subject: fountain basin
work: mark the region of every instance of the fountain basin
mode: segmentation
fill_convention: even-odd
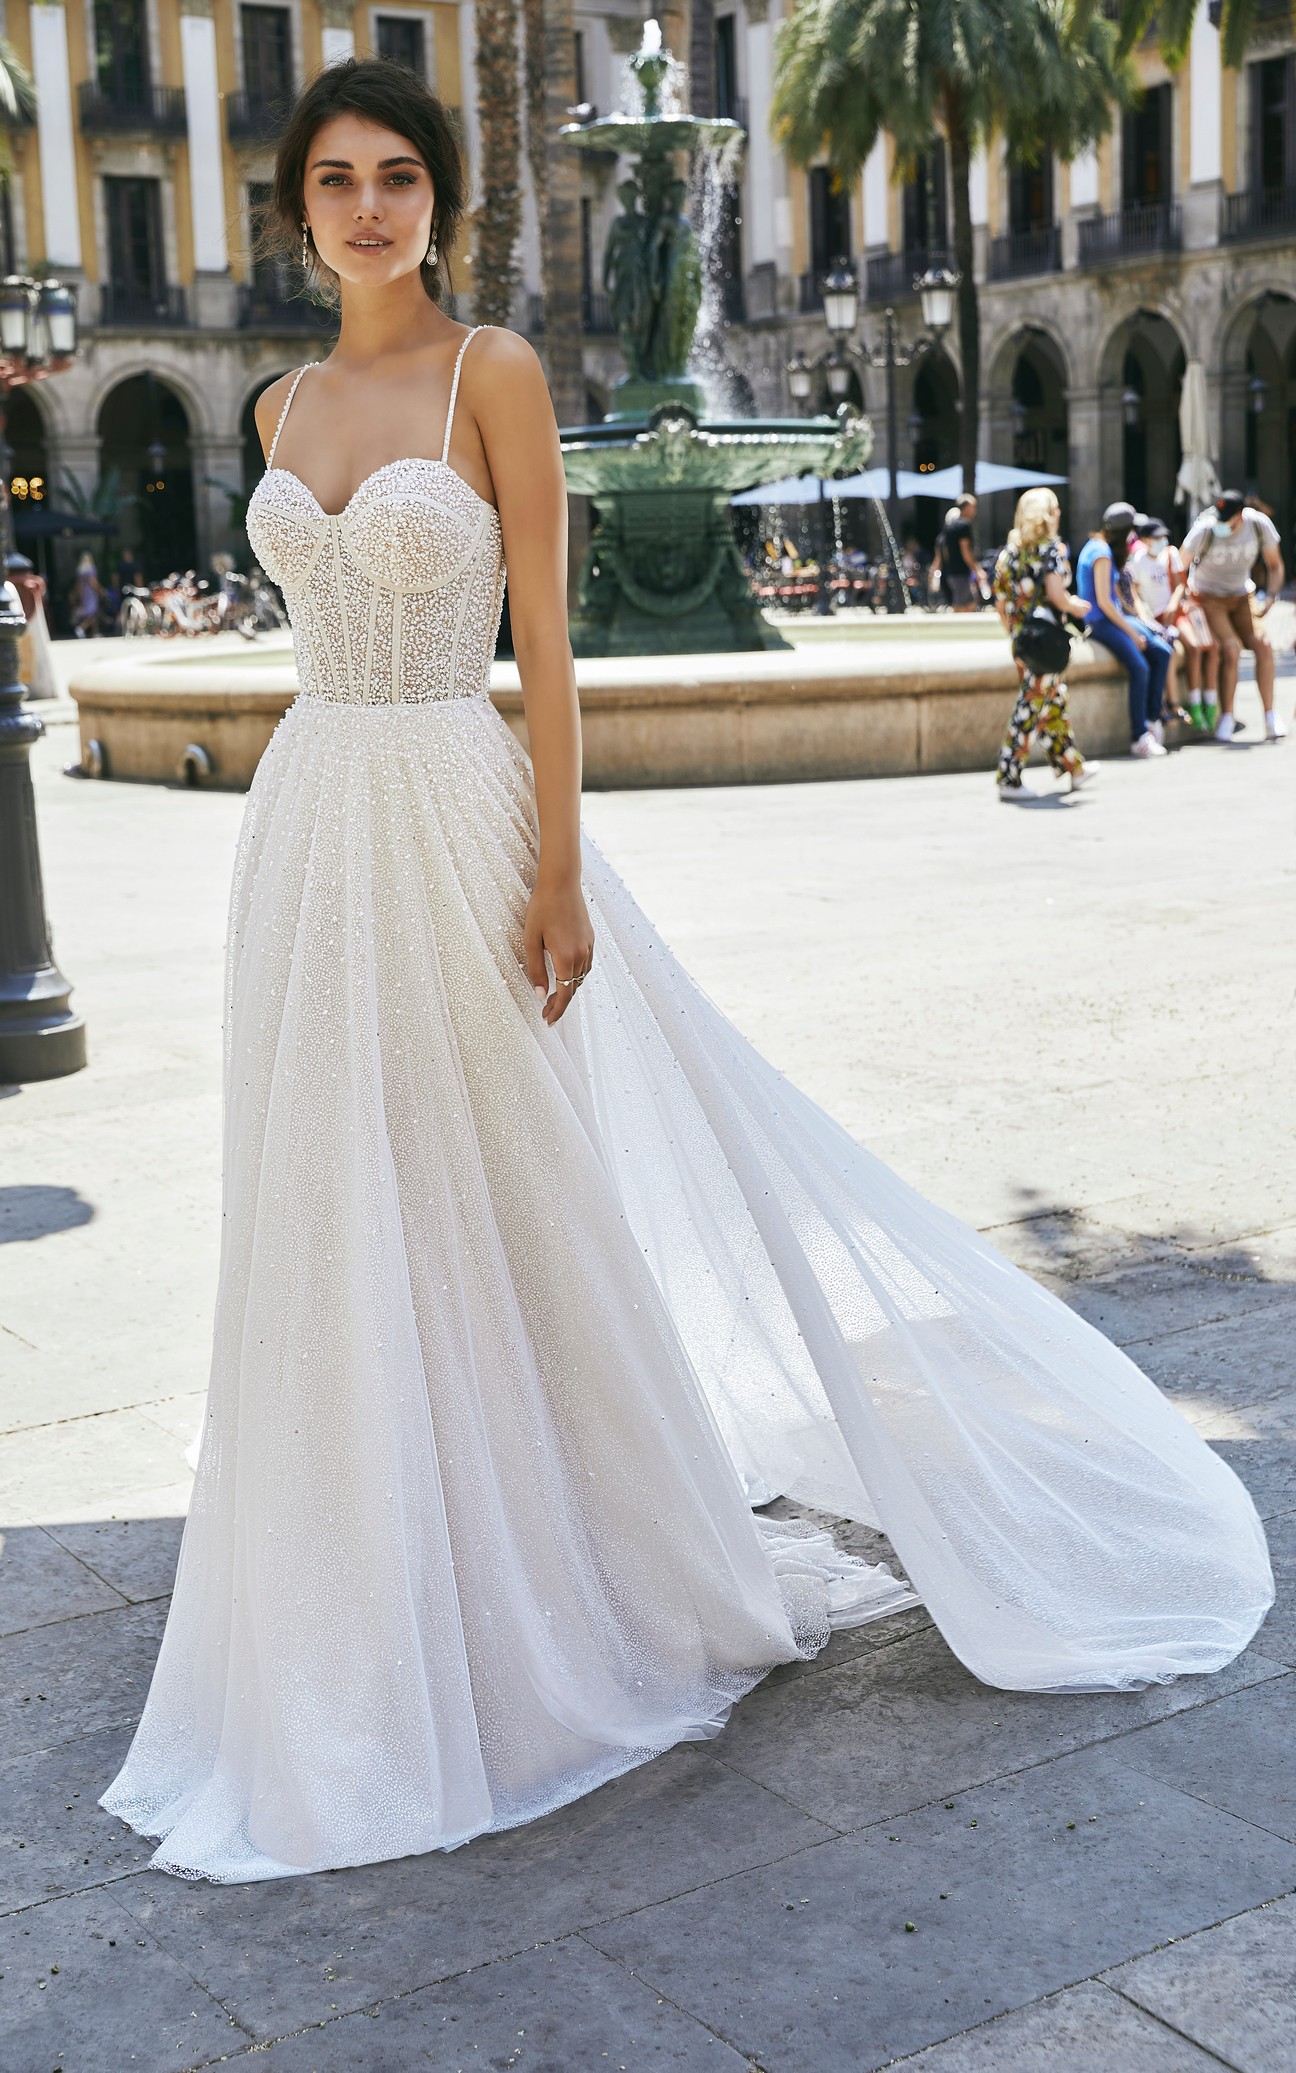
[[[873,620],[855,637],[819,638],[819,625],[804,624],[805,645],[763,654],[593,658],[576,663],[584,745],[584,783],[589,790],[784,782],[993,769],[1017,688],[1008,642],[993,621],[950,622],[914,614],[905,620]],[[245,789],[278,721],[296,694],[295,670],[286,635],[249,649],[178,654],[169,645],[141,643],[122,659],[87,665],[70,685],[79,713],[83,769],[90,767],[97,742],[104,776],[136,782],[190,783],[200,788]],[[1086,754],[1124,755],[1128,748],[1126,679],[1108,652],[1077,643],[1068,675],[1071,713]],[[491,674],[491,699],[523,744],[528,740],[517,666],[497,662]]]

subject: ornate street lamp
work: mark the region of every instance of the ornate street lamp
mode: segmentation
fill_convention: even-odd
[[[1266,405],[1269,385],[1265,379],[1257,374],[1253,374],[1248,383],[1248,403],[1251,414],[1256,417],[1263,415]]]
[[[1124,388],[1121,398],[1123,419],[1124,426],[1128,429],[1136,429],[1140,423],[1142,407],[1142,399],[1138,390],[1131,385]]]
[[[44,903],[29,750],[44,732],[42,721],[24,705],[25,690],[19,679],[18,643],[26,622],[16,589],[6,580],[0,588],[0,1082],[13,1083],[60,1076],[77,1070],[86,1063],[85,1025],[70,1007],[70,985],[54,963]],[[12,456],[4,437],[3,400],[10,388],[65,370],[76,348],[75,300],[62,283],[11,276],[0,285],[0,552],[6,565],[11,547],[8,483]]]
[[[786,370],[790,395],[796,403],[803,403],[809,399],[813,385],[813,371],[803,352],[797,351],[789,359]]]
[[[822,283],[822,297],[826,328],[832,338],[839,340],[849,338],[857,327],[859,305],[859,287],[858,278],[845,259],[838,259]]]

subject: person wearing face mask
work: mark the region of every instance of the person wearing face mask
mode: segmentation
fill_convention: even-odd
[[[1288,731],[1274,704],[1274,656],[1266,632],[1255,623],[1281,591],[1285,575],[1278,532],[1268,515],[1246,504],[1240,492],[1227,490],[1200,514],[1185,538],[1182,551],[1189,565],[1188,594],[1198,603],[1220,648],[1220,715],[1214,738],[1228,742],[1239,729],[1233,711],[1241,649],[1248,648],[1254,656],[1256,679],[1265,716],[1266,737],[1271,741],[1281,740]],[[1265,563],[1266,594],[1253,613],[1251,571],[1259,559]]]
[[[1187,717],[1198,733],[1213,733],[1219,716],[1217,685],[1218,650],[1199,604],[1186,597],[1187,566],[1179,550],[1170,543],[1167,525],[1158,518],[1139,515],[1134,528],[1135,537],[1129,563],[1130,576],[1143,617],[1177,645],[1176,664],[1182,661],[1186,673],[1188,697]],[[1169,704],[1176,705],[1173,666],[1166,688]]]
[[[1114,654],[1128,673],[1132,755],[1140,760],[1164,757],[1162,710],[1164,689],[1173,653],[1172,643],[1140,617],[1127,567],[1132,531],[1138,515],[1128,502],[1116,502],[1104,511],[1101,528],[1091,534],[1077,561],[1076,590],[1089,607],[1084,633]]]

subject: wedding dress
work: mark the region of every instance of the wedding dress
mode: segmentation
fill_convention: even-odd
[[[683,1740],[718,1734],[731,1705],[773,1666],[821,1648],[831,1630],[921,1600],[970,1671],[1005,1689],[1116,1690],[1217,1669],[1245,1646],[1273,1598],[1264,1534],[1243,1486],[1125,1355],[961,1224],[916,1196],[756,1054],[678,965],[597,850],[585,843],[582,876],[597,939],[593,973],[559,1025],[545,1027],[521,955],[538,839],[529,761],[487,696],[504,579],[498,516],[448,464],[461,348],[440,456],[378,467],[335,517],[273,456],[248,508],[249,538],[290,604],[301,690],[259,764],[237,853],[228,954],[224,1227],[209,1407],[169,1620],[140,1729],[104,1807],[160,1842],[156,1866],[230,1882],[423,1852],[540,1815]],[[829,1536],[753,1515],[774,1494],[884,1528],[913,1586],[837,1552]]]

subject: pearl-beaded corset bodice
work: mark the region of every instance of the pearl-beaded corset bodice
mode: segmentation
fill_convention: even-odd
[[[283,591],[292,627],[300,689],[308,695],[348,703],[424,703],[487,693],[502,604],[504,573],[499,516],[447,462],[462,353],[455,365],[442,459],[408,458],[381,465],[362,481],[340,513],[330,515],[296,473],[274,463],[275,450],[298,382],[293,383],[270,450],[267,469],[248,503],[247,535],[263,569]]]

